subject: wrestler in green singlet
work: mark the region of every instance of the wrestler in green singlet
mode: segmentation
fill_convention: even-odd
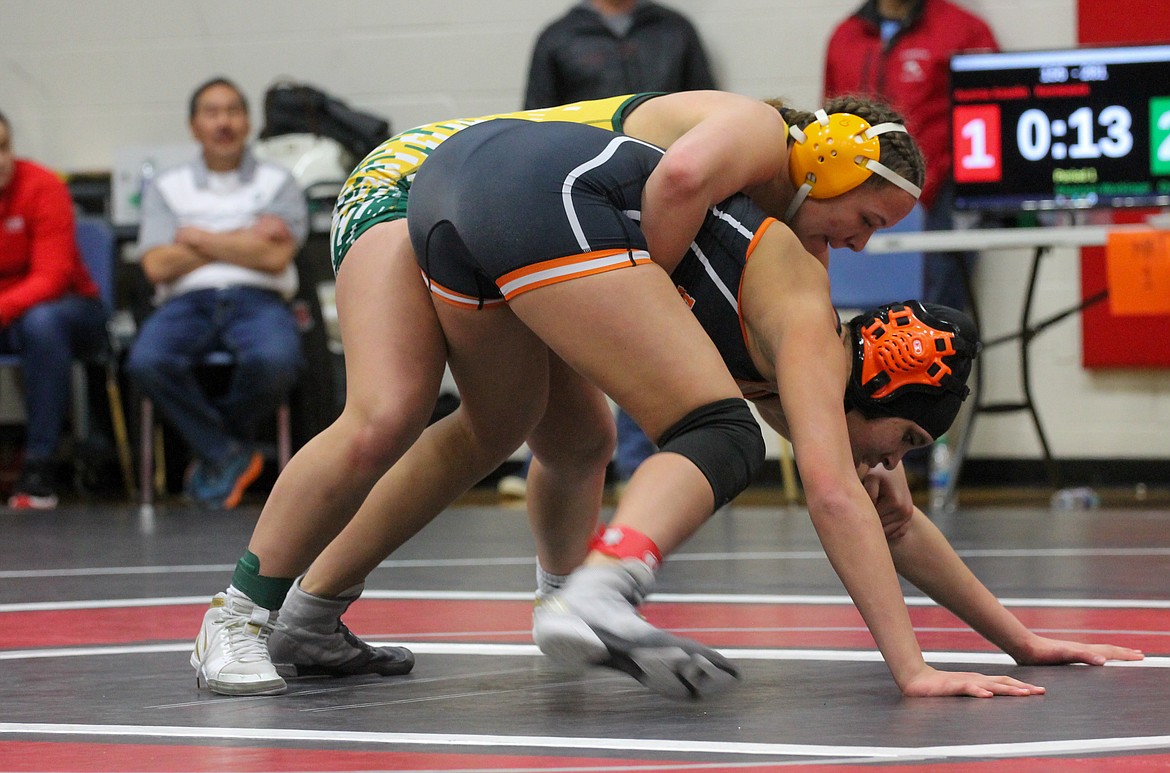
[[[363,232],[375,224],[406,217],[408,192],[415,173],[428,154],[444,140],[462,129],[488,120],[507,118],[535,121],[561,121],[591,125],[620,132],[626,117],[635,107],[659,94],[645,93],[585,101],[547,108],[444,121],[415,128],[391,137],[368,154],[352,172],[339,195],[333,214],[330,239],[333,268],[337,271],[347,251]]]

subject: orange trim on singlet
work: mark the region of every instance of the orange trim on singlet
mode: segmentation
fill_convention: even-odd
[[[425,272],[420,269],[423,278],[433,296],[450,305],[463,309],[486,310],[501,307],[504,303],[504,299],[484,299],[476,296],[472,296],[450,289],[431,279]]]
[[[765,231],[777,222],[776,218],[767,217],[758,228],[750,241],[745,253],[745,269],[741,276],[736,298],[738,310],[742,310],[743,274],[746,274],[746,266]],[[738,311],[738,316],[742,339],[750,359],[750,349],[746,327],[742,311]]]
[[[506,301],[534,289],[586,276],[596,275],[622,268],[651,263],[651,259],[647,251],[621,248],[595,251],[587,253],[548,260],[522,267],[500,277],[496,282]]]
[[[777,218],[767,217],[758,228],[750,241],[745,254],[745,264],[752,254],[758,243],[765,231],[777,222]]]

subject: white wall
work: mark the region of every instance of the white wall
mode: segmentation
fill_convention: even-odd
[[[0,0],[0,107],[16,125],[20,152],[70,171],[108,168],[116,145],[186,140],[185,104],[194,86],[212,75],[225,74],[240,84],[258,108],[268,84],[283,76],[311,81],[359,106],[385,115],[400,129],[438,118],[519,109],[532,43],[539,29],[574,0],[432,0],[424,4],[371,0],[325,3],[308,0],[150,0]],[[832,26],[856,6],[860,0],[670,0],[698,24],[723,88],[761,97],[781,95],[803,106],[819,99],[823,49]],[[966,0],[968,6],[986,15],[1007,47],[1062,46],[1074,41],[1073,0]]]
[[[0,107],[14,124],[18,152],[68,171],[110,169],[116,147],[187,140],[185,110],[192,87],[212,75],[223,74],[238,82],[252,99],[257,130],[264,91],[274,79],[285,76],[314,83],[358,107],[388,116],[397,130],[437,118],[478,114],[519,108],[532,42],[541,26],[567,8],[572,0],[431,0],[425,4],[371,0],[325,3],[314,0],[187,0],[0,0]],[[1056,455],[1064,457],[1170,457],[1170,401],[1168,372],[1086,373],[1079,364],[1079,320],[1072,319],[1045,333],[1035,344],[1035,376],[1040,405]],[[812,106],[819,100],[823,49],[832,26],[861,0],[668,0],[697,23],[723,88],[759,97],[782,96],[799,105]],[[1005,49],[1067,47],[1076,41],[1075,0],[960,0],[989,20]],[[979,285],[986,320],[1015,320],[1028,263],[1026,253],[999,253],[985,257]],[[1023,414],[980,418],[973,456],[1034,458],[1039,448]],[[1078,274],[1075,253],[1064,252],[1047,259],[1037,311],[1056,310],[1076,300]],[[1011,346],[988,354],[989,393],[1011,395],[1016,376]],[[1006,332],[989,323],[987,335]]]
[[[1073,315],[1039,334],[1030,345],[1033,396],[1053,454],[1061,458],[1170,458],[1170,370],[1088,370],[1081,367],[1081,316]],[[992,339],[1019,329],[1019,320],[1032,253],[1029,249],[982,253],[976,279],[984,339]],[[980,415],[975,431],[972,456],[999,458],[1038,458],[1041,453],[1040,443],[1026,413]],[[1077,249],[1054,249],[1041,263],[1033,320],[1045,319],[1077,304],[1080,299],[1080,258]],[[983,357],[986,402],[1013,402],[1021,398],[1017,343],[987,349]],[[1139,342],[1117,341],[1118,347],[1134,345]]]

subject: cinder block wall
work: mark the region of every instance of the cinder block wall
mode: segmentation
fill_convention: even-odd
[[[0,107],[13,121],[18,152],[68,171],[109,169],[118,146],[186,141],[186,102],[194,85],[219,73],[238,81],[258,109],[267,86],[281,77],[310,81],[362,108],[388,116],[397,130],[438,118],[479,114],[519,108],[532,44],[539,29],[569,6],[571,0],[433,0],[425,4],[361,0],[338,4],[291,0],[259,0],[252,2],[157,0],[146,4],[135,0],[0,0]],[[1079,319],[1073,318],[1044,333],[1034,349],[1034,372],[1040,407],[1056,455],[1068,458],[1170,458],[1170,374],[1164,371],[1086,372],[1079,363]],[[723,88],[759,97],[781,96],[810,107],[819,100],[824,47],[832,26],[861,0],[670,0],[697,23]],[[989,20],[1005,49],[1068,47],[1076,40],[1075,0],[960,0]],[[1008,331],[1016,319],[1029,256],[1026,252],[999,252],[983,256],[978,282],[989,337]],[[1040,448],[1024,415],[981,418],[971,456],[1033,459]],[[1042,315],[1074,303],[1078,294],[1077,251],[1057,250],[1045,263],[1037,312]],[[1018,393],[1015,352],[1009,345],[986,353],[988,395],[1010,399]]]

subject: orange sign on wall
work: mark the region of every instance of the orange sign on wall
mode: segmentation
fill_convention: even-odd
[[[1149,229],[1133,231],[1115,231],[1108,234],[1106,248],[1106,271],[1109,290],[1109,303],[1111,314],[1119,316],[1170,314],[1170,231]]]

